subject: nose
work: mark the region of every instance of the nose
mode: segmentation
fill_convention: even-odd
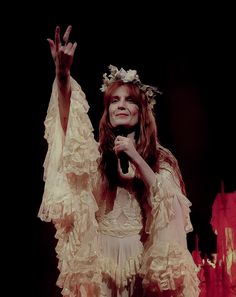
[[[126,107],[126,105],[125,100],[120,100],[118,105],[118,109],[125,109]]]

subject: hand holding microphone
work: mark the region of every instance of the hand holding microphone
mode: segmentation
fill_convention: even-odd
[[[129,164],[128,157],[126,153],[124,151],[120,151],[118,154],[118,157],[120,161],[120,165],[122,170],[122,173],[126,174],[127,172],[128,174]],[[123,127],[121,126],[116,129],[116,135],[119,136],[127,137],[127,130]]]

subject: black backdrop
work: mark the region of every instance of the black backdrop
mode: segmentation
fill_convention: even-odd
[[[10,130],[10,139],[13,143],[11,154],[13,162],[10,171],[12,182],[12,171],[15,177],[14,187],[10,181],[10,188],[15,206],[10,216],[21,232],[10,233],[13,249],[11,259],[20,258],[21,265],[29,264],[25,281],[21,283],[21,291],[32,296],[48,297],[58,296],[59,291],[54,287],[57,276],[54,231],[52,225],[40,221],[37,216],[43,193],[43,162],[47,147],[43,135],[44,130],[43,123],[54,77],[54,68],[46,38],[53,37],[55,25],[60,25],[64,31],[69,23],[73,26],[71,39],[78,42],[72,74],[80,83],[86,94],[91,108],[89,113],[97,135],[97,128],[102,109],[100,87],[103,75],[110,63],[126,69],[137,69],[141,80],[145,83],[159,86],[163,92],[155,107],[160,142],[172,151],[178,159],[186,185],[188,197],[192,204],[191,215],[194,231],[188,235],[189,250],[194,250],[195,234],[199,236],[199,247],[203,254],[215,252],[215,238],[210,225],[211,209],[215,196],[220,190],[221,179],[225,184],[225,191],[231,192],[236,190],[236,181],[235,110],[233,106],[235,98],[235,64],[233,32],[234,21],[229,7],[184,7],[171,5],[167,8],[148,4],[131,6],[121,2],[110,2],[110,7],[104,3],[97,9],[89,5],[73,4],[69,3],[65,6],[51,8],[34,5],[30,12],[18,15],[15,19],[14,26],[8,46],[11,57],[12,66],[8,77],[10,82],[9,94],[13,95],[10,101],[10,108],[14,105],[14,129]]]

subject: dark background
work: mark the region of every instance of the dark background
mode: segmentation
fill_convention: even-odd
[[[63,6],[56,6],[52,9],[39,5],[32,6],[30,13],[21,14],[17,17],[9,47],[13,54],[12,61],[20,62],[11,74],[14,79],[9,89],[11,94],[16,88],[17,92],[10,104],[14,105],[17,132],[13,131],[14,135],[12,159],[18,162],[17,181],[11,189],[16,197],[17,226],[18,222],[23,222],[23,232],[16,233],[13,241],[21,243],[11,258],[20,258],[23,266],[29,263],[21,291],[32,296],[49,297],[58,296],[59,289],[54,288],[57,276],[54,231],[50,224],[40,221],[37,214],[41,202],[43,190],[43,163],[47,148],[43,135],[44,131],[43,123],[46,113],[54,77],[54,67],[46,38],[53,38],[55,26],[60,25],[63,32],[69,24],[73,25],[71,40],[78,43],[71,75],[78,80],[86,94],[90,107],[90,115],[96,138],[99,119],[103,108],[100,88],[102,81],[102,75],[110,64],[127,69],[136,69],[143,83],[159,86],[163,93],[158,99],[155,109],[160,142],[174,153],[178,160],[186,184],[187,196],[192,203],[191,218],[194,230],[188,237],[190,251],[194,250],[196,233],[199,238],[199,250],[208,255],[216,251],[216,238],[212,231],[210,223],[212,204],[216,195],[221,189],[221,182],[223,180],[226,192],[236,191],[236,179],[235,110],[233,106],[235,99],[235,35],[234,31],[235,25],[231,7],[214,5],[209,8],[192,4],[191,8],[181,4],[175,5],[166,3],[167,7],[147,3],[131,5],[120,2],[100,3],[98,10],[91,2],[86,5],[68,3]]]

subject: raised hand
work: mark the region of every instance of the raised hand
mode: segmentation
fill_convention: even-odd
[[[56,27],[54,40],[48,38],[47,40],[48,40],[50,46],[51,54],[55,64],[56,70],[56,75],[60,78],[67,77],[71,74],[70,73],[71,66],[73,62],[74,53],[77,46],[77,43],[68,42],[69,40],[70,33],[72,29],[72,25],[69,25],[66,30],[63,36],[63,44],[61,43],[60,32],[60,27],[58,26]]]

